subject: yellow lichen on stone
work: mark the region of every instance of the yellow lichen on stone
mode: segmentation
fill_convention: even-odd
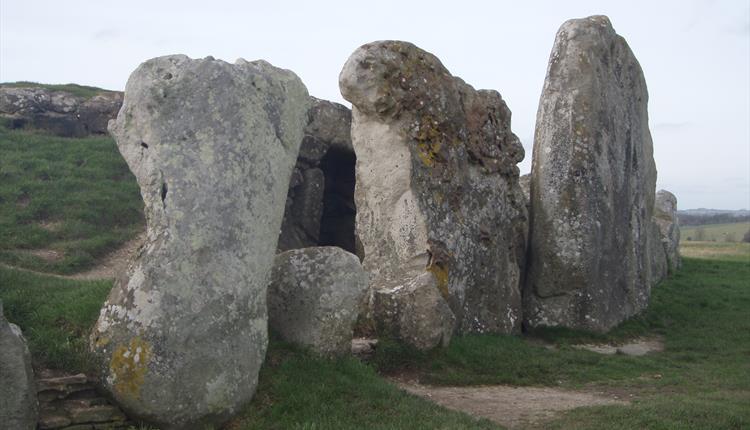
[[[448,301],[449,295],[448,285],[449,277],[449,271],[447,267],[441,264],[432,264],[426,268],[427,270],[432,273],[436,280],[438,289],[443,297]]]
[[[110,363],[110,370],[113,377],[113,387],[115,391],[122,395],[137,398],[140,396],[140,388],[143,383],[145,375],[148,369],[148,364],[150,357],[150,348],[147,342],[138,337],[134,337],[128,345],[121,345],[117,347],[112,356]]]
[[[95,346],[98,350],[104,347],[109,344],[110,340],[108,337],[104,336],[100,336],[95,339]]]
[[[429,167],[433,167],[435,163],[442,160],[440,153],[442,146],[441,137],[441,133],[438,128],[438,124],[431,115],[424,115],[420,120],[418,128],[414,137],[417,142],[418,155],[423,164]]]

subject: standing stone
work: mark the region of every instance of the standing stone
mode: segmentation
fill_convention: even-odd
[[[358,305],[363,298],[368,285],[368,277],[357,256],[337,247],[312,247],[287,251],[276,256],[268,291],[269,328],[278,333],[284,340],[308,347],[322,355],[341,355],[350,353],[353,327],[358,315]]]
[[[648,123],[646,84],[639,64],[624,39],[616,34],[606,16],[594,16],[567,21],[558,31],[550,59],[537,117],[531,184],[531,229],[530,256],[525,295],[525,321],[528,326],[560,326],[598,331],[606,331],[647,306],[651,287],[650,253],[656,172]]]
[[[679,222],[677,214],[677,200],[673,193],[666,190],[661,190],[656,193],[654,220],[658,226],[660,233],[660,241],[665,249],[668,265],[669,272],[674,273],[681,265],[681,259],[679,253],[680,232],[679,227]]]
[[[354,224],[356,210],[354,204],[354,167],[356,158],[352,147],[350,134],[351,124],[351,111],[343,105],[311,97],[311,106],[308,113],[308,122],[304,130],[304,136],[289,187],[285,211],[278,246],[279,251],[322,245],[338,246],[350,252],[355,250]]]
[[[200,428],[226,420],[253,397],[267,345],[266,287],[277,243],[289,178],[297,155],[308,108],[308,93],[298,77],[289,71],[276,68],[264,61],[249,62],[239,59],[234,65],[208,57],[199,61],[178,55],[155,58],[140,65],[128,80],[123,107],[110,129],[124,158],[136,176],[145,205],[148,238],[125,275],[118,279],[100,315],[91,338],[91,348],[100,361],[104,387],[130,415],[166,429]]]
[[[666,250],[662,241],[662,237],[660,229],[654,217],[654,222],[651,223],[649,242],[650,270],[649,274],[651,281],[651,285],[653,286],[666,278],[669,270],[668,265],[668,260]]]
[[[32,430],[36,428],[38,413],[36,390],[36,385],[31,364],[31,356],[25,340],[18,326],[8,322],[3,313],[2,301],[0,301],[0,430]]]
[[[357,156],[355,201],[357,206],[357,234],[364,247],[364,266],[373,279],[372,287],[377,290],[405,288],[426,272],[433,277],[434,284],[454,314],[459,332],[518,332],[521,320],[520,263],[523,253],[525,211],[523,197],[518,183],[519,171],[516,165],[524,156],[523,148],[510,128],[510,111],[497,91],[475,90],[460,79],[451,75],[435,56],[407,42],[381,41],[364,45],[355,51],[344,66],[339,78],[342,95],[353,104],[352,139]]]

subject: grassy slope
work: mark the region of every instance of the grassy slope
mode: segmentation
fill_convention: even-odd
[[[10,130],[0,127],[0,201],[0,262],[39,271],[68,274],[89,268],[97,258],[133,237],[143,224],[142,205],[137,184],[110,137],[63,138],[29,132]],[[55,250],[63,256],[60,260],[42,259],[31,252],[41,249]]]
[[[35,88],[43,88],[55,91],[62,91],[70,93],[74,95],[88,99],[103,92],[108,92],[110,91],[101,88],[89,86],[84,86],[76,84],[44,84],[26,81],[14,82],[0,83],[0,87],[22,88],[26,88],[30,87]]]
[[[698,228],[703,228],[705,232],[705,236],[704,240],[709,241],[723,241],[740,242],[746,232],[750,231],[750,222],[740,222],[736,223],[714,224],[699,226],[688,226],[680,228],[680,234],[683,241],[686,243],[688,238],[692,238],[692,240],[696,240],[696,232]]]
[[[87,352],[87,337],[105,298],[112,286],[111,281],[74,281],[38,275],[0,267],[0,298],[3,302],[4,312],[9,321],[16,323],[21,327],[27,339],[36,366],[79,372],[91,370],[91,364]]]

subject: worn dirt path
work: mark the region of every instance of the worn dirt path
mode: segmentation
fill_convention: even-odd
[[[627,405],[629,402],[618,399],[612,394],[566,390],[548,387],[518,387],[501,385],[496,386],[459,387],[425,386],[412,381],[391,380],[402,389],[410,393],[427,399],[447,408],[491,420],[510,429],[519,429],[551,419],[557,413],[584,406],[613,405]]]
[[[63,275],[36,271],[8,265],[0,263],[0,265],[17,270],[48,276],[65,279],[86,280],[113,279],[127,269],[128,263],[143,243],[145,242],[146,236],[145,232],[141,232],[134,238],[124,244],[119,248],[108,254],[93,267],[88,270],[70,275]]]

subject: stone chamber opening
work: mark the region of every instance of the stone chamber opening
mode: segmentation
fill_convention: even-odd
[[[357,253],[355,229],[356,206],[354,200],[356,155],[351,151],[331,147],[320,163],[320,168],[324,172],[325,182],[323,200],[323,208],[320,226],[319,245],[324,246],[337,246],[351,253]]]

